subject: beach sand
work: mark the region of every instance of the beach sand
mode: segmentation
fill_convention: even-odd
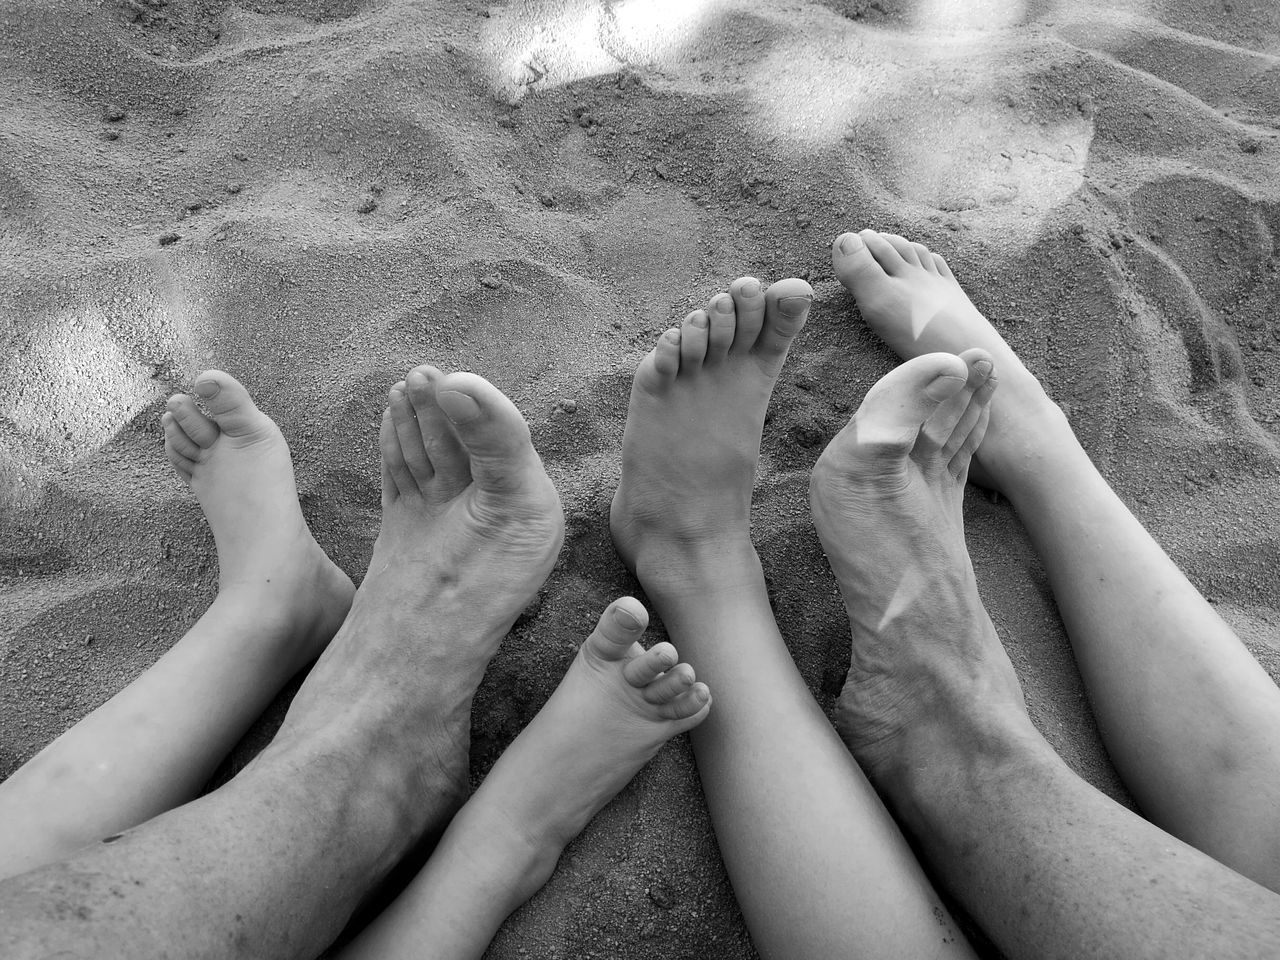
[[[197,504],[163,459],[159,423],[165,397],[213,365],[240,377],[290,440],[305,512],[319,541],[354,578],[364,574],[379,515],[376,427],[388,386],[419,361],[482,373],[517,401],[563,499],[569,529],[560,565],[495,659],[475,704],[473,773],[477,780],[548,696],[607,601],[637,588],[613,553],[606,526],[633,368],[661,331],[739,276],[808,278],[818,296],[776,393],[759,468],[755,527],[781,628],[812,691],[829,710],[848,664],[847,625],[807,511],[807,475],[821,448],[895,359],[864,327],[828,265],[832,237],[865,226],[906,234],[945,254],[969,293],[1059,399],[1106,477],[1273,674],[1279,670],[1280,367],[1275,236],[1280,222],[1280,7],[1263,0],[1011,0],[952,4],[941,0],[704,0],[513,2],[504,5],[344,0],[39,0],[0,6],[0,772],[4,776],[155,660],[200,614],[216,591],[216,555]],[[554,879],[497,937],[489,957],[742,959],[754,956],[723,871],[686,741],[669,746],[568,850]],[[1126,798],[1101,746],[1045,577],[1007,501],[971,488],[966,517],[978,579],[1040,729],[1075,769],[1110,795]],[[282,698],[226,765],[228,776],[265,743],[284,710]]]

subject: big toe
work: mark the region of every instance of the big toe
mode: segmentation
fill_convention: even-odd
[[[538,474],[545,476],[531,442],[529,429],[521,413],[503,393],[481,376],[464,372],[456,372],[439,379],[436,388],[436,402],[448,418],[459,441],[469,457],[472,478],[480,488],[500,492],[513,492],[524,485],[530,466],[537,464]]]
[[[970,375],[969,365],[958,356],[946,353],[931,353],[909,360],[896,368],[872,386],[851,421],[832,444],[846,446],[851,439],[861,449],[875,448],[892,455],[906,455],[913,448],[924,424],[940,406],[966,388]]]
[[[586,641],[587,650],[605,660],[620,660],[627,656],[643,635],[648,622],[648,614],[642,604],[633,597],[622,597],[610,604],[599,620],[596,628]]]
[[[232,376],[220,370],[206,370],[197,377],[193,389],[222,432],[232,437],[245,437],[270,428],[272,421],[256,407],[246,388]]]
[[[836,237],[832,245],[832,266],[837,279],[857,298],[865,293],[868,286],[883,282],[891,271],[887,267],[898,266],[898,262],[883,264],[880,259],[901,260],[888,244],[882,244],[881,258],[876,257],[862,234],[849,232]],[[870,230],[862,232],[870,235]]]
[[[791,277],[773,284],[767,290],[764,323],[754,349],[758,356],[777,362],[784,358],[793,340],[806,322],[813,297],[813,290],[806,281]]]

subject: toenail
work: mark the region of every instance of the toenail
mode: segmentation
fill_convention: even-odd
[[[718,313],[727,314],[733,313],[734,309],[733,301],[731,296],[727,294],[721,294],[716,297],[714,301],[714,308]]]
[[[211,380],[198,381],[194,386],[194,392],[203,399],[209,399],[217,395],[220,391],[220,385],[217,381]]]
[[[849,233],[843,235],[838,241],[839,248],[842,253],[847,255],[855,253],[863,248],[864,244],[860,237],[855,234]]]
[[[698,311],[691,315],[689,319],[690,324],[695,327],[702,328],[706,327],[708,324],[708,318],[704,311]]]
[[[993,365],[991,361],[984,359],[977,361],[974,365],[974,369],[980,374],[985,376],[990,373],[993,368]]]
[[[798,317],[810,308],[812,298],[809,296],[793,296],[782,298],[777,303],[782,314],[787,317]]]
[[[613,615],[615,622],[628,631],[632,631],[640,629],[641,625],[637,618],[624,609],[620,608],[615,608]]]
[[[459,391],[445,391],[437,394],[437,402],[452,422],[465,423],[476,419],[481,413],[481,408],[473,398]]]
[[[740,288],[740,292],[744,297],[751,298],[761,295],[761,286],[758,280],[751,279],[743,283]]]

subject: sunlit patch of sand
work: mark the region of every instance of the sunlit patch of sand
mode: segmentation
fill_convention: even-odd
[[[113,336],[105,313],[95,308],[87,308],[52,319],[0,363],[0,409],[19,432],[42,443],[51,455],[72,461],[97,451],[127,422],[162,392],[153,377],[156,368],[128,355]]]
[[[926,0],[911,9],[906,23],[875,24],[810,9],[786,15],[760,4],[737,0],[605,4],[549,0],[532,11],[495,15],[485,29],[493,86],[510,97],[631,66],[661,69],[664,82],[695,91],[722,92],[726,77],[735,77],[734,89],[751,103],[751,123],[786,151],[847,146],[851,167],[868,168],[891,196],[962,217],[970,228],[1005,244],[1028,243],[1039,234],[1046,217],[1079,189],[1093,133],[1092,120],[1072,106],[1050,115],[1031,107],[1027,82],[1043,65],[1041,57],[1026,58],[1025,21],[1047,7],[1027,0]],[[769,53],[744,64],[714,39],[736,17],[755,21]],[[832,171],[836,175],[855,175],[852,169]]]
[[[483,41],[494,87],[514,100],[533,90],[564,85],[586,77],[615,71],[630,65],[678,62],[684,49],[696,39],[700,27],[713,13],[730,5],[724,0],[617,0],[608,4],[595,0],[544,0],[514,8],[502,7],[494,9]]]

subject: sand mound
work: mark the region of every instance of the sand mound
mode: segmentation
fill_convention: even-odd
[[[1129,503],[1275,674],[1280,665],[1276,628],[1280,381],[1275,232],[1280,226],[1280,13],[1274,5],[1165,0],[945,3],[940,0],[813,0],[783,9],[757,0],[538,2],[494,6],[423,2],[47,0],[0,9],[0,343],[0,774],[7,773],[157,657],[200,613],[216,587],[213,545],[195,504],[162,461],[158,420],[165,396],[207,365],[234,371],[280,424],[294,451],[305,509],[321,543],[352,575],[362,574],[377,523],[376,425],[388,386],[417,361],[483,372],[522,407],[564,500],[570,528],[561,564],[496,661],[476,703],[474,771],[478,778],[549,694],[600,608],[634,586],[611,550],[605,526],[632,368],[660,330],[740,275],[808,277],[819,294],[813,318],[786,371],[766,434],[756,522],[782,628],[813,691],[828,708],[847,665],[846,625],[804,504],[808,470],[822,447],[893,358],[864,329],[829,269],[825,246],[838,231],[865,225],[907,234],[944,252],[973,296],[1068,409],[1088,448]],[[558,877],[498,936],[491,957],[752,957],[720,863],[687,747],[668,749],[568,852]],[[1119,797],[1041,571],[1008,505],[973,492],[968,523],[978,575],[1044,734],[1092,782]],[[231,770],[270,733],[268,721],[231,762]]]

